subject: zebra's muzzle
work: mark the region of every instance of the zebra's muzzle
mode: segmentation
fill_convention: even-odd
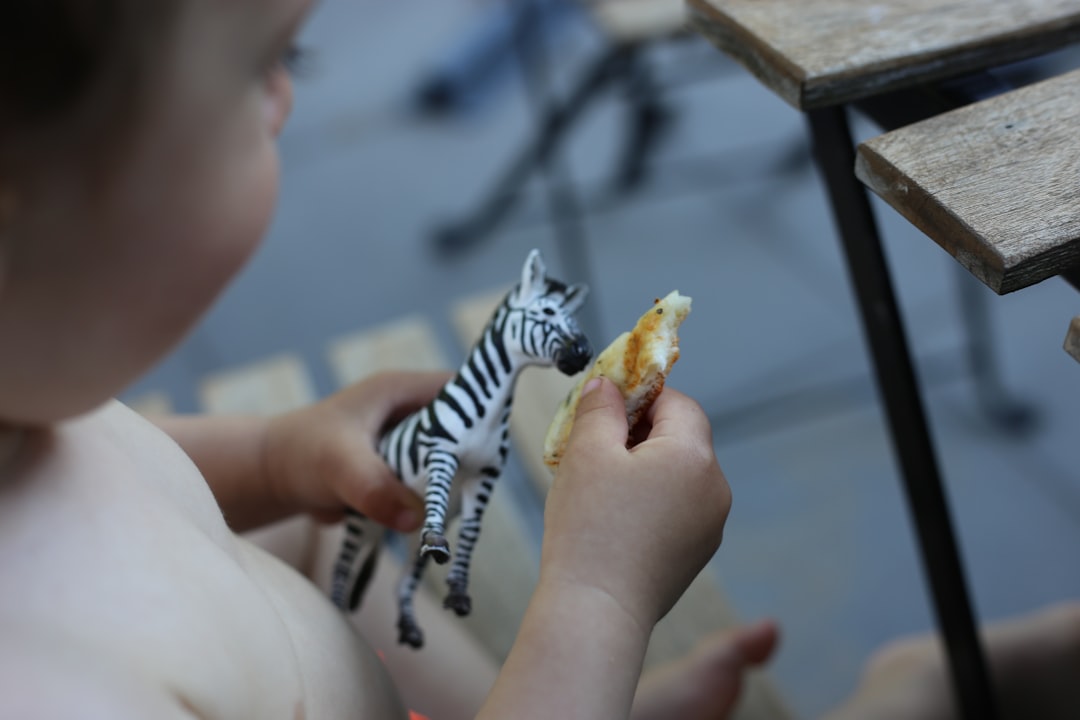
[[[559,371],[567,375],[573,375],[585,369],[592,358],[592,350],[589,341],[583,335],[579,335],[570,342],[562,347],[556,354],[555,363]]]

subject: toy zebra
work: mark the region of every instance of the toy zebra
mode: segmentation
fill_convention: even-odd
[[[401,480],[425,497],[425,516],[415,560],[400,582],[397,593],[399,642],[419,649],[424,637],[415,617],[412,600],[429,558],[442,565],[452,558],[445,527],[460,509],[462,518],[455,557],[446,581],[450,589],[443,606],[464,617],[472,610],[467,588],[471,556],[480,532],[481,518],[509,453],[509,421],[516,378],[527,365],[554,366],[569,376],[585,369],[593,354],[590,345],[573,316],[583,303],[589,288],[580,284],[569,286],[548,276],[539,252],[531,251],[523,267],[521,282],[506,295],[460,369],[431,403],[405,418],[380,440],[379,451]],[[353,510],[346,514],[346,534],[333,571],[332,599],[339,607],[352,611],[358,606],[374,569],[383,528]]]

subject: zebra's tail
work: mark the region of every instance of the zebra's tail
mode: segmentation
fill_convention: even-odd
[[[381,529],[369,519],[360,513],[350,509],[346,511],[345,524],[345,536],[333,570],[331,589],[331,598],[334,604],[343,610],[351,612],[358,608],[376,567],[380,547]]]

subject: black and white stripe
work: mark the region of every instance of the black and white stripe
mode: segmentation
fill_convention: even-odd
[[[573,316],[584,301],[588,288],[548,278],[538,251],[533,250],[524,264],[521,282],[505,297],[454,378],[447,383],[434,400],[399,423],[380,442],[379,450],[400,479],[425,497],[425,517],[415,561],[398,586],[399,641],[420,648],[424,640],[413,611],[413,597],[429,558],[441,564],[451,560],[450,546],[445,536],[446,525],[460,510],[462,521],[447,582],[450,589],[443,606],[463,616],[471,611],[468,582],[471,557],[481,530],[481,519],[509,453],[509,425],[515,382],[521,371],[529,365],[552,366],[569,375],[584,369],[592,356],[591,348]],[[356,609],[373,570],[376,548],[383,530],[356,512],[348,513],[346,536],[334,569],[332,598],[341,608]]]

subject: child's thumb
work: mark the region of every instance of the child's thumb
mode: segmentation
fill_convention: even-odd
[[[606,378],[600,377],[588,381],[583,388],[571,434],[571,445],[577,440],[606,445],[616,444],[625,448],[628,435],[625,400],[615,384]]]

